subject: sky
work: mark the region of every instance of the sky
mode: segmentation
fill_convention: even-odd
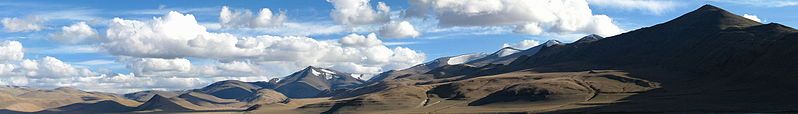
[[[0,84],[41,88],[74,87],[84,90],[123,93],[145,90],[182,90],[202,87],[213,82],[224,80],[262,81],[285,76],[309,66],[314,66],[361,74],[376,74],[384,71],[405,68],[442,57],[473,53],[491,53],[503,47],[528,48],[550,40],[571,42],[591,33],[606,37],[664,22],[696,9],[704,4],[710,4],[763,23],[778,23],[794,27],[798,24],[798,0],[548,0],[304,0],[269,0],[247,1],[187,0],[156,1],[150,0],[75,0],[71,1],[55,0],[38,0],[12,1],[2,0],[0,7]]]

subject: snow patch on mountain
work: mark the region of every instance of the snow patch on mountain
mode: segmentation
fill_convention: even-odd
[[[506,47],[504,48],[503,48],[495,53],[498,57],[502,57],[510,55],[521,51],[521,50],[510,47]]]
[[[484,54],[485,53],[475,53],[473,54],[468,54],[456,56],[451,57],[447,62],[447,64],[452,65],[461,64],[474,60],[482,58],[488,55]]]
[[[556,45],[560,45],[563,43],[557,40],[549,40],[547,41],[543,44],[547,47],[550,47]]]

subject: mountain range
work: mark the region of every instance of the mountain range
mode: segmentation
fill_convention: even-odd
[[[798,30],[776,23],[762,24],[711,5],[704,6],[664,23],[642,28],[606,38],[598,35],[587,35],[572,43],[565,43],[554,40],[526,49],[506,47],[490,54],[480,53],[443,57],[405,69],[388,71],[378,74],[367,80],[360,79],[364,75],[341,72],[333,69],[310,66],[283,78],[260,82],[246,82],[234,80],[220,81],[198,89],[179,91],[166,91],[150,90],[121,95],[101,92],[86,92],[73,88],[63,87],[50,90],[13,86],[0,86],[0,113],[255,113],[581,113],[708,113],[712,112],[731,113],[788,113],[798,111],[794,101],[798,101],[798,79],[795,75],[798,67]]]

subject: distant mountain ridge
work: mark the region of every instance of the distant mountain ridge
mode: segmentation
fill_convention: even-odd
[[[388,80],[392,80],[405,75],[422,74],[439,67],[450,65],[454,65],[463,64],[477,60],[486,57],[493,56],[493,54],[489,55],[482,53],[473,53],[469,54],[464,54],[455,56],[451,56],[438,58],[429,62],[423,63],[409,68],[398,70],[391,70],[383,72],[374,76],[367,81],[370,83],[382,81]]]

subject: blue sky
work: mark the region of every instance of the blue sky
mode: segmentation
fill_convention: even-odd
[[[34,22],[40,28],[32,30],[13,31],[7,23],[0,32],[0,41],[18,41],[24,48],[24,59],[12,59],[3,61],[16,69],[24,67],[20,61],[29,60],[43,62],[45,57],[50,56],[70,65],[79,71],[87,69],[90,75],[106,75],[101,78],[113,78],[115,74],[123,74],[140,76],[147,73],[172,77],[186,77],[178,75],[196,75],[202,73],[185,73],[197,69],[204,65],[218,69],[223,69],[221,64],[227,65],[233,61],[243,62],[254,68],[269,70],[247,71],[249,77],[280,77],[301,68],[302,65],[319,65],[325,67],[340,68],[350,72],[371,73],[400,68],[441,57],[470,53],[492,53],[506,44],[523,47],[517,44],[525,40],[542,43],[548,40],[556,40],[570,42],[589,34],[615,34],[664,22],[697,8],[705,4],[715,5],[740,15],[746,14],[755,16],[764,23],[779,23],[789,26],[798,26],[798,1],[786,0],[749,1],[743,0],[704,1],[688,0],[662,1],[639,0],[617,1],[593,0],[575,0],[575,3],[588,3],[587,17],[605,15],[612,20],[610,24],[618,27],[619,32],[609,32],[591,29],[568,29],[556,30],[551,28],[569,28],[564,25],[548,25],[543,21],[537,22],[536,19],[546,19],[550,17],[521,16],[498,13],[493,16],[505,16],[509,18],[535,18],[530,20],[508,20],[513,22],[504,22],[500,19],[490,18],[483,20],[477,19],[456,22],[445,19],[443,14],[454,12],[455,17],[473,10],[477,11],[491,8],[495,6],[452,8],[440,6],[423,17],[410,17],[406,11],[413,8],[411,1],[397,0],[370,0],[366,9],[379,16],[381,2],[390,7],[389,12],[384,12],[388,19],[381,21],[371,21],[364,24],[346,24],[332,16],[336,8],[331,1],[317,0],[268,0],[246,1],[184,0],[156,1],[152,0],[117,0],[113,1],[99,0],[32,0],[28,1],[0,1],[0,18]],[[114,18],[144,22],[153,22],[155,17],[165,18],[170,11],[175,11],[184,16],[189,14],[210,34],[229,34],[239,40],[246,37],[271,36],[280,37],[295,36],[313,39],[313,42],[333,42],[328,45],[342,45],[344,49],[362,49],[348,46],[340,39],[359,36],[360,40],[370,42],[368,33],[375,33],[381,44],[363,50],[362,55],[374,55],[388,59],[365,58],[361,60],[342,62],[338,60],[315,59],[307,61],[286,58],[305,56],[300,54],[293,53],[282,56],[273,55],[278,53],[266,53],[267,57],[259,56],[229,57],[197,55],[205,52],[169,54],[135,53],[122,47],[116,50],[110,49],[114,46],[132,46],[130,45],[112,45],[108,33],[110,23],[115,23]],[[277,18],[279,12],[284,12],[285,21],[270,21],[280,26],[259,26],[249,25],[226,27],[220,23],[220,12],[223,6],[229,7],[233,12],[248,12],[255,17],[263,7],[273,11],[273,18]],[[66,43],[54,39],[55,35],[65,31],[62,27],[69,26],[82,22],[96,32],[80,41]],[[386,33],[381,32],[389,23],[407,21],[420,34],[395,38],[385,38]],[[15,80],[25,78],[25,83],[6,78],[0,84],[11,84],[48,87],[57,86],[84,86],[86,85],[65,83],[60,85],[33,84],[39,78],[27,72],[19,75]],[[193,77],[189,80],[200,80],[197,85],[223,79],[237,79],[264,80],[268,78],[246,78],[246,76],[227,76],[241,73],[237,72],[232,74]],[[518,22],[540,23],[545,30],[533,34],[517,32]],[[147,89],[173,89],[193,85],[180,85],[164,87],[154,86],[137,86],[133,84],[128,91]],[[398,56],[398,47],[415,51],[410,58],[402,58]],[[577,27],[606,29],[596,21],[596,25],[586,25]],[[171,68],[148,68],[147,64],[163,65]],[[563,13],[555,9],[547,9],[543,7],[532,10],[550,10],[556,13]],[[497,12],[478,12],[470,15],[492,14]],[[179,66],[188,61],[190,68],[184,68]],[[370,18],[366,16],[352,16],[357,19]],[[501,0],[505,3],[520,2],[511,0]],[[579,6],[568,2],[564,6]],[[289,68],[280,68],[286,64],[291,64]],[[336,57],[333,55],[320,55],[324,57]],[[149,58],[166,60],[158,62]],[[454,26],[442,25],[446,23],[453,23]],[[126,36],[114,36],[123,40]],[[138,72],[130,69],[144,69]],[[568,17],[555,17],[563,20]],[[340,57],[346,60],[353,57]],[[597,18],[586,22],[601,20]],[[147,63],[142,66],[136,62]],[[151,73],[146,69],[155,69]],[[101,87],[92,90],[103,90]],[[150,43],[156,45],[161,43]]]

